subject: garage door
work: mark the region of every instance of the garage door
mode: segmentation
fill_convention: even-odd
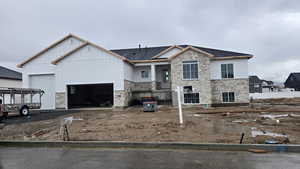
[[[46,75],[30,75],[29,78],[29,87],[32,88],[36,88],[41,89],[45,91],[45,93],[42,97],[42,105],[41,109],[55,109],[55,78],[53,74],[48,74]]]
[[[94,107],[112,107],[113,105],[113,85],[114,84],[111,83],[107,84],[89,84],[73,85],[69,85],[67,86],[68,90],[68,108],[73,108]]]

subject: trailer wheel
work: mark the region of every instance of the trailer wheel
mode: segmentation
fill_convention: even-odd
[[[25,116],[29,115],[29,108],[27,106],[23,106],[20,110],[20,114],[21,116]]]

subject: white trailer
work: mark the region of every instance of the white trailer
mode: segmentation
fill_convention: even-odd
[[[29,109],[40,109],[41,107],[41,98],[44,93],[44,91],[40,89],[19,88],[12,88],[0,87],[0,117],[4,117],[8,115],[9,112],[19,112],[21,116],[25,116],[29,115]]]

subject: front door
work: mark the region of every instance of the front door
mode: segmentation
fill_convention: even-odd
[[[171,87],[170,84],[170,73],[168,69],[163,69],[161,73],[162,78],[161,87],[163,89],[169,89]]]

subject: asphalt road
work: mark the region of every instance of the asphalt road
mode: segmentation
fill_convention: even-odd
[[[70,149],[66,148],[10,148],[0,147],[0,169],[90,169],[94,168],[113,169],[181,169],[185,168],[188,169],[240,169],[300,169],[300,154],[290,153],[276,153],[256,154],[248,152],[213,151],[179,150],[160,150],[124,149],[88,149],[74,148]]]

